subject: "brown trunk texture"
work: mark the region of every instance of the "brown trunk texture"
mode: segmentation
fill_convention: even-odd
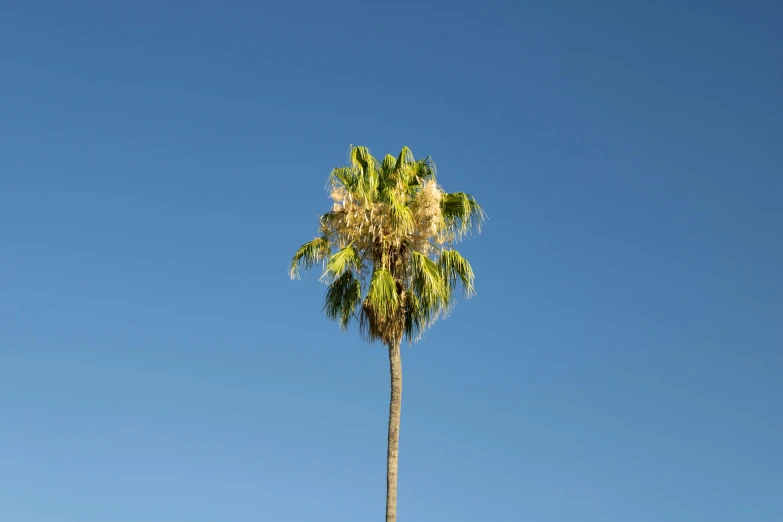
[[[402,370],[399,344],[389,347],[390,370],[391,380],[391,392],[388,433],[387,466],[386,522],[396,522],[397,494],[398,459],[399,434],[401,410],[402,376]]]

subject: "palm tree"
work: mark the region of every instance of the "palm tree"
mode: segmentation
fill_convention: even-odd
[[[388,432],[386,522],[396,522],[398,451],[402,382],[400,347],[403,338],[411,343],[420,339],[424,331],[452,308],[457,287],[461,286],[466,298],[474,294],[474,275],[470,264],[452,247],[474,228],[478,230],[485,216],[474,198],[462,192],[445,193],[436,182],[436,168],[430,158],[415,160],[411,151],[405,146],[397,157],[386,155],[382,162],[371,156],[367,148],[351,146],[349,167],[334,168],[329,177],[329,190],[333,205],[331,210],[320,218],[320,236],[299,247],[290,264],[290,278],[297,278],[301,267],[310,268],[319,263],[325,268],[320,279],[328,285],[324,308],[329,319],[338,321],[344,331],[355,318],[364,338],[370,342],[380,341],[389,349],[391,392]]]

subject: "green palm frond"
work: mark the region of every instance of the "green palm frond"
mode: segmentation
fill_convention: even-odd
[[[446,224],[456,235],[458,240],[470,231],[474,226],[479,233],[481,225],[486,218],[485,214],[483,210],[471,195],[461,192],[444,194],[441,201],[441,208],[443,217]]]
[[[434,163],[429,156],[426,158],[415,162],[412,170],[418,184],[421,184],[425,181],[436,180],[436,168]]]
[[[361,290],[361,284],[359,279],[355,278],[353,272],[349,270],[344,272],[330,284],[327,290],[325,300],[325,309],[327,317],[332,320],[337,320],[343,330],[346,330],[352,317],[355,317],[355,312],[362,299]]]
[[[384,199],[385,195],[395,184],[396,168],[396,159],[394,156],[387,154],[384,159],[381,165],[378,187],[378,194],[381,199]]]
[[[346,270],[359,270],[361,263],[359,252],[354,247],[352,243],[332,255],[327,262],[325,270],[321,280],[334,280],[342,276]]]
[[[405,313],[405,320],[404,333],[408,342],[412,342],[417,339],[426,328],[429,322],[427,310],[423,308],[419,299],[412,293],[407,294],[407,301]]]
[[[387,176],[391,174],[394,170],[396,165],[396,158],[388,153],[384,158],[382,164],[382,169],[383,173]]]
[[[301,266],[308,269],[320,261],[322,261],[330,255],[330,245],[327,237],[320,237],[304,244],[298,249],[291,262],[289,269],[289,274],[292,279],[298,278]]]
[[[395,166],[395,170],[399,170],[405,165],[411,163],[415,161],[412,151],[408,147],[404,146],[398,156],[396,162]]]
[[[329,212],[322,215],[319,220],[320,222],[320,229],[322,233],[326,237],[328,237],[328,233],[335,228],[335,223],[339,216],[336,212]]]
[[[389,215],[392,226],[397,235],[406,235],[412,232],[413,224],[414,223],[412,210],[406,203],[403,198],[398,197],[394,190],[388,190],[385,195],[389,211]]]
[[[441,250],[438,260],[438,264],[447,280],[448,287],[452,289],[456,286],[457,282],[461,282],[465,297],[469,298],[475,294],[475,290],[473,285],[474,275],[472,268],[468,261],[461,256],[456,250]]]
[[[357,181],[357,174],[356,170],[350,167],[341,167],[339,168],[334,168],[331,172],[329,179],[332,185],[339,185],[350,191],[354,191],[356,189]]]
[[[373,274],[370,283],[365,302],[367,307],[371,309],[379,319],[385,320],[399,309],[399,299],[395,282],[391,273],[385,269],[376,269]]]
[[[349,155],[351,164],[362,169],[362,170],[366,172],[373,168],[373,167],[376,162],[375,158],[371,155],[367,147],[359,146],[352,146]]]
[[[374,199],[379,183],[379,163],[377,159],[372,156],[366,147],[357,146],[352,148],[350,152],[350,160],[355,169],[358,169],[357,176],[357,182],[355,190],[358,195],[368,200]]]
[[[444,274],[435,262],[422,253],[413,251],[411,254],[410,264],[411,284],[412,289],[420,301],[421,306],[425,308],[435,316],[442,311],[445,312],[448,305],[449,298],[449,294]]]

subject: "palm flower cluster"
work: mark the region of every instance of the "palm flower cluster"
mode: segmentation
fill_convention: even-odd
[[[413,343],[436,320],[453,307],[456,287],[461,286],[466,298],[474,294],[474,275],[470,264],[452,247],[474,228],[478,230],[485,215],[473,197],[462,192],[446,193],[437,183],[435,166],[429,157],[417,160],[406,146],[397,157],[386,155],[382,162],[371,156],[366,147],[351,147],[349,167],[334,168],[329,177],[329,195],[333,202],[331,210],[320,218],[320,236],[298,248],[290,266],[290,276],[297,278],[301,267],[309,268],[321,262],[325,266],[321,280],[328,285],[324,307],[328,318],[338,321],[343,330],[356,318],[363,334],[369,341],[380,341],[390,347],[398,346],[403,338]]]

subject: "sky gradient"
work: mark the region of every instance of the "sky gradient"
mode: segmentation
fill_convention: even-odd
[[[379,521],[384,514],[388,362],[383,346],[363,344],[356,331],[344,333],[320,313],[324,289],[313,272],[292,283],[286,269],[294,250],[317,233],[317,216],[330,208],[324,187],[330,168],[346,164],[349,144],[366,145],[378,158],[408,145],[417,157],[432,155],[445,190],[471,192],[490,216],[482,233],[459,248],[475,268],[477,293],[402,354],[404,373],[398,514],[400,521],[671,522],[783,521],[783,241],[783,8],[779,2],[428,2],[383,4],[363,2],[42,2],[5,2],[0,12],[0,520],[19,522]]]

